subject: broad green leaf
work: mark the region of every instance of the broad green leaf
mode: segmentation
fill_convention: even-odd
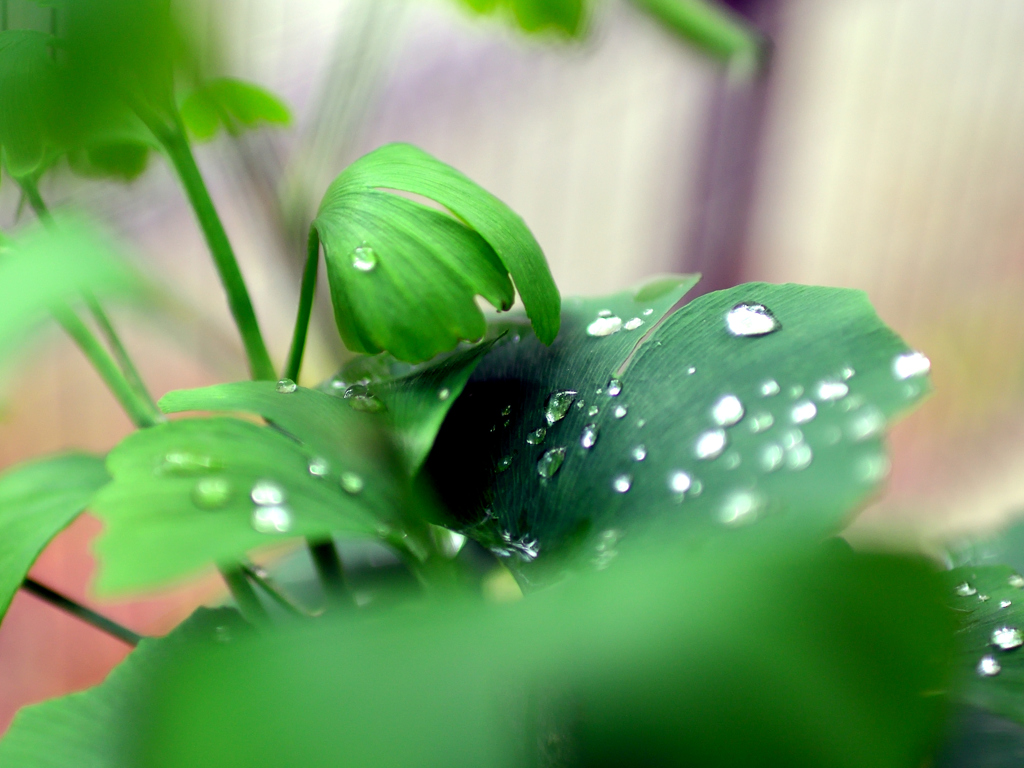
[[[542,251],[523,221],[507,206],[454,169],[409,144],[390,144],[375,150],[349,166],[328,188],[313,224],[323,245],[337,324],[345,343],[352,351],[371,353],[386,351],[403,360],[418,362],[454,348],[459,340],[477,340],[487,328],[474,297],[480,295],[500,311],[510,309],[514,299],[510,275],[540,339],[549,344],[558,332],[560,300]],[[451,211],[454,217],[385,190],[398,190],[426,197]]]
[[[278,393],[271,382],[246,382],[168,394],[160,403],[169,412],[195,409],[241,411],[264,414],[275,429],[232,418],[190,419],[170,422],[131,435],[109,454],[107,465],[113,481],[95,500],[94,509],[107,525],[96,547],[102,563],[97,587],[105,593],[150,588],[189,576],[205,566],[236,561],[248,551],[297,536],[325,538],[334,533],[375,536],[406,512],[416,511],[404,472],[385,437],[366,414],[357,413],[336,398],[300,387],[288,394]],[[255,504],[254,488],[268,482],[278,491],[263,495],[263,505]]]
[[[96,229],[83,220],[67,217],[56,217],[50,227],[35,226],[7,243],[0,251],[0,354],[9,351],[28,331],[47,318],[52,307],[62,303],[76,301],[85,291],[98,296],[127,297],[141,293],[142,284],[136,273],[118,257],[116,247]]]
[[[492,13],[499,9],[504,13],[511,15],[523,30],[529,32],[555,31],[573,38],[583,33],[589,4],[586,0],[462,0],[463,4],[478,13]]]
[[[56,70],[52,52],[54,44],[53,38],[45,33],[27,30],[5,30],[0,33],[0,144],[3,148],[5,167],[13,177],[30,176],[42,164],[55,127],[58,87]]]
[[[621,371],[633,347],[675,301],[676,292],[656,304],[641,292],[568,302],[558,340],[548,348],[538,342],[524,322],[484,358],[448,416],[425,466],[441,497],[463,528],[499,553],[528,561],[540,554],[573,548],[581,542],[600,548],[605,540],[646,521],[682,528],[695,540],[765,518],[823,534],[840,529],[857,506],[876,491],[889,468],[881,438],[890,419],[915,404],[928,389],[927,359],[910,351],[876,316],[864,294],[853,290],[753,283],[702,296],[671,315],[652,332]],[[758,337],[732,335],[727,318],[774,324],[779,330]],[[764,305],[771,316],[749,309],[730,310],[743,305]],[[569,408],[551,409],[558,398]]]
[[[143,640],[124,662],[113,670],[103,683],[91,689],[26,707],[20,710],[0,744],[0,765],[22,768],[121,768],[131,763],[131,753],[125,749],[127,740],[126,725],[145,693],[145,684],[155,668],[176,649],[187,644],[191,648],[214,642],[224,642],[243,635],[248,628],[234,609],[200,609],[166,637]]]
[[[747,60],[752,65],[761,56],[764,42],[760,34],[736,14],[720,3],[712,0],[631,0],[634,4],[646,11],[668,28],[696,46],[715,57],[729,61]]]
[[[102,458],[81,454],[67,454],[26,463],[6,470],[0,477],[0,621],[5,614],[14,596],[37,558],[53,537],[73,521],[87,505],[95,492],[109,480]]]
[[[931,693],[945,686],[952,647],[952,619],[942,604],[938,575],[920,561],[847,552],[809,553],[771,537],[740,534],[740,541],[681,556],[677,541],[624,551],[614,569],[569,580],[513,605],[436,604],[363,618],[325,619],[219,648],[182,652],[155,678],[151,705],[142,709],[140,762],[148,768],[233,768],[245,766],[435,766],[489,768],[534,765],[656,765],[904,768],[923,764],[944,701]]]
[[[427,364],[415,366],[403,363],[389,355],[355,357],[337,375],[322,386],[322,390],[346,399],[356,407],[376,409],[389,424],[402,450],[410,475],[416,474],[427,456],[451,406],[461,393],[477,364],[493,345],[492,340],[453,353]]]
[[[190,134],[199,141],[211,140],[222,127],[230,134],[234,135],[263,123],[275,125],[288,125],[291,121],[291,115],[286,105],[275,95],[253,84],[230,78],[216,78],[201,85],[186,96],[180,107],[181,116]]]

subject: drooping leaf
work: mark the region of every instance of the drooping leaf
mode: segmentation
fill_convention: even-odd
[[[753,65],[761,55],[764,42],[760,34],[736,14],[718,2],[711,0],[632,0],[634,4],[647,12],[668,28],[689,42],[713,56],[728,61],[745,60]]]
[[[116,247],[95,228],[82,220],[65,216],[55,218],[49,227],[36,226],[8,242],[0,251],[0,354],[8,351],[31,329],[45,319],[54,305],[76,301],[84,291],[98,296],[127,297],[140,294],[143,285],[136,273],[118,257]]]
[[[53,537],[71,523],[87,505],[95,492],[109,480],[102,458],[83,454],[68,454],[25,463],[7,470],[0,477],[0,621],[5,614],[12,600],[35,561]]]
[[[349,166],[328,188],[313,224],[323,244],[337,325],[348,348],[358,352],[375,353],[386,350],[401,360],[422,361],[454,348],[459,340],[477,340],[487,328],[474,297],[479,294],[500,311],[510,308],[514,299],[510,274],[540,339],[548,344],[558,332],[560,298],[541,250],[524,222],[508,207],[459,172],[409,144],[390,144],[375,150]],[[455,218],[427,206],[384,190],[397,190],[427,197],[448,209]]]
[[[107,465],[113,481],[95,500],[94,509],[107,525],[96,547],[102,563],[97,588],[108,593],[149,588],[182,578],[210,565],[236,561],[248,551],[295,536],[325,538],[336,532],[372,537],[403,514],[416,512],[406,476],[386,437],[368,415],[357,413],[336,398],[303,388],[281,395],[270,382],[244,382],[169,394],[160,402],[165,411],[206,410],[244,411],[266,415],[276,429],[232,418],[189,419],[171,422],[131,435],[109,454]],[[257,484],[271,484],[257,505]]]
[[[839,529],[859,503],[875,491],[889,468],[881,440],[889,419],[912,406],[928,389],[926,358],[910,354],[905,344],[878,319],[863,293],[851,290],[753,283],[703,296],[678,310],[656,328],[620,372],[634,345],[680,294],[670,293],[656,304],[641,292],[568,302],[560,335],[551,347],[541,346],[524,323],[485,357],[446,419],[426,466],[443,500],[467,532],[503,554],[532,559],[539,552],[573,549],[583,540],[594,546],[646,520],[683,528],[696,539],[766,518],[785,520],[798,529],[827,533]],[[737,331],[778,330],[758,336],[732,334],[729,319]]]
[[[227,647],[180,653],[158,676],[138,730],[142,735],[141,762],[149,768],[336,765],[485,767],[536,765],[770,765],[823,768],[921,766],[942,708],[942,697],[922,695],[945,685],[952,648],[952,620],[942,604],[938,576],[920,561],[847,552],[809,553],[772,537],[741,535],[740,542],[681,557],[677,541],[623,552],[616,568],[565,582],[513,605],[441,604],[364,619],[323,620]]]
[[[5,167],[13,177],[29,176],[42,166],[47,149],[52,143],[57,105],[58,84],[53,52],[54,39],[45,33],[28,30],[5,30],[0,33],[0,145],[3,149]]]
[[[146,682],[159,663],[180,646],[198,647],[215,642],[226,642],[243,635],[248,628],[235,609],[200,609],[165,638],[144,639],[121,665],[114,669],[103,683],[91,689],[26,707],[19,711],[6,735],[0,741],[0,765],[22,768],[119,768],[131,764],[132,753],[124,747],[128,744],[126,725],[134,709],[144,697]]]
[[[186,96],[180,107],[181,116],[190,134],[198,141],[206,141],[212,139],[222,127],[230,134],[234,135],[263,123],[274,125],[288,125],[291,121],[291,115],[285,103],[268,91],[253,84],[230,78],[216,78],[201,85]]]

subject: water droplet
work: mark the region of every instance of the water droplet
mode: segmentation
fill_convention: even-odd
[[[626,322],[624,325],[624,329],[632,331],[644,325],[644,321],[638,317],[634,317]]]
[[[645,460],[647,456],[647,450],[645,446],[641,444],[634,447],[631,452],[631,456],[634,461],[640,462]]]
[[[648,317],[653,314],[654,311],[652,307],[647,309],[642,312],[643,316]]]
[[[528,434],[526,440],[528,444],[534,445],[538,445],[544,442],[547,432],[548,431],[542,427]]]
[[[1019,574],[1012,574],[1008,579],[1008,583],[1011,587],[1019,589],[1024,589],[1024,577]]]
[[[730,494],[726,497],[719,511],[718,520],[724,524],[730,526],[737,526],[753,522],[760,511],[762,503],[759,497],[748,491],[738,491]]]
[[[217,509],[226,505],[231,495],[231,485],[227,479],[219,477],[207,477],[199,480],[194,487],[192,493],[192,499],[196,506],[203,509]]]
[[[718,425],[724,427],[733,425],[742,419],[744,412],[744,407],[741,402],[735,395],[727,394],[718,399],[712,407],[711,412],[714,422]]]
[[[621,381],[613,377],[609,382],[607,388],[607,395],[611,397],[616,397],[622,392],[622,385]]]
[[[604,318],[612,316],[612,311],[608,309],[603,309],[597,312],[598,317]]]
[[[361,245],[353,250],[351,254],[351,262],[353,267],[359,271],[370,272],[376,268],[378,261],[377,255],[373,248],[367,245]]]
[[[855,374],[855,370],[851,367],[848,366],[843,368],[841,372],[841,376],[844,380],[848,380],[852,378]]]
[[[584,400],[583,399],[579,399],[575,404],[577,409],[581,410],[585,408],[586,404]]]
[[[978,594],[978,600],[981,602],[987,602],[990,600],[990,596],[983,594]]]
[[[1009,600],[1001,600],[999,604],[999,609],[1004,609],[1010,607],[1013,603]]]
[[[978,591],[967,582],[963,582],[955,587],[954,590],[955,594],[962,597],[972,596],[976,594]]]
[[[850,437],[855,441],[862,441],[878,434],[884,429],[886,423],[884,415],[874,407],[867,407],[857,413],[851,420],[848,426]]]
[[[587,334],[594,337],[603,337],[611,335],[617,332],[621,329],[623,324],[621,318],[614,317],[600,317],[587,326]]]
[[[502,417],[503,416],[508,416],[511,414],[512,408],[511,404],[509,404],[504,407],[501,412]]]
[[[354,410],[373,413],[385,410],[385,406],[383,402],[372,393],[369,390],[365,384],[354,384],[345,390],[343,397]]]
[[[889,475],[891,467],[888,457],[883,454],[876,454],[867,456],[859,460],[856,466],[856,472],[858,477],[864,482],[877,482],[882,480]]]
[[[749,422],[749,427],[752,433],[757,434],[767,430],[774,424],[774,416],[769,412],[762,412],[752,416]]]
[[[548,399],[545,408],[545,418],[549,425],[551,425],[563,419],[571,406],[577,394],[575,390],[563,390],[551,394]]]
[[[687,373],[688,375],[692,375],[696,373],[696,368],[692,366],[688,368]]]
[[[329,464],[324,458],[316,457],[310,460],[308,464],[308,470],[311,475],[318,477],[323,477],[327,475],[329,470]]]
[[[617,405],[613,411],[613,414],[616,419],[621,419],[625,417],[628,413],[628,407],[625,405]]]
[[[513,459],[513,455],[509,455],[501,458],[498,462],[496,468],[497,472],[503,472],[509,469],[512,463]]]
[[[451,392],[450,388],[444,387],[438,391],[437,398],[442,401],[445,401],[450,398]]]
[[[615,477],[612,482],[612,487],[617,493],[624,494],[630,490],[632,483],[632,476],[627,474],[622,474]]]
[[[760,388],[760,392],[763,397],[771,397],[779,394],[781,390],[780,386],[777,381],[770,379],[764,382],[763,382]]]
[[[718,429],[708,431],[699,436],[695,445],[695,453],[697,458],[704,460],[713,459],[720,455],[726,446],[727,440],[725,430]]]
[[[985,655],[979,662],[977,668],[977,675],[984,677],[991,677],[997,675],[1001,672],[1001,664],[992,655]]]
[[[588,416],[593,417],[598,415],[600,409],[597,405],[593,405],[588,408],[587,412]]]
[[[795,400],[803,395],[804,389],[802,385],[795,385],[789,388],[789,394],[791,398]]]
[[[796,470],[802,470],[808,467],[812,463],[813,457],[812,449],[805,443],[801,443],[796,445],[786,453],[786,464],[789,469]]]
[[[834,401],[844,398],[849,392],[849,386],[843,382],[833,381],[821,381],[817,387],[817,396],[820,401]]]
[[[668,475],[668,487],[673,493],[680,494],[686,493],[692,487],[692,479],[690,475],[684,471],[680,470],[675,470]]]
[[[157,470],[159,474],[180,475],[191,475],[203,473],[223,468],[223,463],[209,456],[185,451],[171,451],[166,454]]]
[[[1024,645],[1024,634],[1019,629],[1011,627],[1005,626],[993,630],[991,637],[991,644],[1005,651],[1012,650]]]
[[[637,429],[642,428],[647,424],[646,419],[640,418],[636,423]]]
[[[268,506],[258,506],[253,510],[251,518],[251,525],[257,532],[266,534],[279,533],[284,533],[290,530],[292,526],[292,514],[286,507],[279,505],[270,505]]]
[[[785,453],[780,445],[774,443],[770,443],[761,450],[760,459],[761,467],[767,472],[771,472],[777,470],[782,464],[785,457]]]
[[[547,479],[553,477],[559,470],[564,460],[566,449],[563,447],[548,449],[537,463],[537,472],[543,478]]]
[[[791,412],[791,419],[794,424],[804,424],[814,419],[817,413],[817,409],[813,402],[809,400],[804,400],[797,403],[793,408]]]
[[[289,378],[285,378],[278,381],[276,387],[276,392],[283,394],[289,394],[295,392],[297,388],[297,384]]]
[[[250,495],[251,499],[255,504],[263,506],[274,506],[282,504],[285,499],[285,490],[278,484],[269,480],[260,480],[252,487]]]
[[[892,369],[894,377],[899,380],[906,380],[906,379],[927,374],[930,370],[931,365],[930,361],[926,356],[919,352],[908,352],[895,357],[892,364]]]
[[[580,444],[584,449],[590,449],[596,444],[598,437],[598,429],[595,423],[585,424],[581,433]]]
[[[340,485],[345,492],[352,495],[356,495],[362,492],[365,486],[363,478],[355,472],[348,471],[341,473],[340,480]]]
[[[732,336],[743,337],[759,337],[778,331],[781,325],[768,308],[760,304],[744,302],[735,306],[727,312],[725,320],[727,329]]]

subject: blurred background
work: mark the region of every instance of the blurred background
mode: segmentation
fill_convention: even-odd
[[[887,489],[854,524],[852,537],[896,531],[922,543],[996,525],[1024,507],[1024,140],[1024,5],[1017,0],[731,0],[730,5],[773,39],[773,55],[765,71],[754,77],[705,57],[625,1],[609,0],[596,7],[586,39],[575,42],[526,37],[497,20],[476,18],[449,0],[221,0],[211,10],[226,36],[214,62],[219,73],[251,80],[282,96],[294,112],[294,125],[215,141],[196,151],[241,262],[273,355],[282,361],[291,331],[307,225],[327,184],[355,157],[390,140],[411,141],[466,173],[521,213],[544,248],[563,294],[613,292],[661,271],[701,271],[703,292],[748,280],[836,285],[866,290],[883,319],[932,359],[936,394],[893,432],[893,470]],[[56,177],[42,187],[48,201],[91,208],[125,236],[138,260],[175,299],[155,315],[120,314],[126,339],[154,393],[245,377],[244,360],[201,234],[168,167],[159,160],[128,187]],[[131,426],[75,347],[53,331],[44,345],[4,374],[0,420],[0,466],[64,447],[108,451]],[[0,630],[0,730],[20,705],[97,683],[128,648],[21,593]],[[89,545],[100,525],[86,515],[55,541],[32,572],[36,579],[88,604]],[[146,601],[102,605],[103,611],[142,633],[164,633],[201,601],[218,598],[215,578]],[[342,358],[325,290],[321,290],[304,376],[310,384],[332,373]],[[0,223],[7,228],[29,218],[10,183],[0,190]]]

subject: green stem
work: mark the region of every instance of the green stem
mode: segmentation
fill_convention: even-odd
[[[275,379],[275,371],[261,334],[250,297],[230,242],[193,155],[179,118],[176,125],[169,128],[144,110],[136,110],[164,147],[182,183],[205,237],[227,295],[229,306],[243,340],[252,378],[270,380]]]
[[[307,539],[307,543],[317,572],[328,598],[333,601],[345,600],[351,603],[351,598],[345,578],[343,565],[333,541],[329,540],[320,541]]]
[[[132,646],[136,646],[143,638],[134,632],[62,595],[30,578],[26,578],[22,583],[21,588],[27,592],[41,599],[100,630]]]
[[[155,401],[149,392],[109,318],[97,300],[92,294],[86,293],[83,297],[100,330],[106,340],[122,370],[126,379],[140,397],[146,401],[153,413],[161,413]]]
[[[63,328],[76,343],[91,363],[137,427],[143,428],[152,426],[165,420],[164,416],[152,403],[139,395],[126,378],[114,359],[77,315],[66,304],[53,307],[52,313]]]
[[[258,586],[279,605],[293,615],[312,618],[318,616],[323,611],[310,611],[297,603],[272,581],[262,568],[254,567],[250,565],[243,564],[241,568],[250,581]]]
[[[307,247],[307,258],[302,277],[297,314],[290,351],[283,376],[294,381],[298,381],[307,335],[317,280],[320,242],[318,233],[315,227],[311,227]]]
[[[26,178],[24,179],[18,179],[18,185],[24,194],[26,199],[36,215],[44,224],[48,224],[53,220],[48,208],[39,193],[38,187],[34,180]]]
[[[242,614],[253,626],[262,626],[268,623],[269,617],[241,566],[221,566],[219,570]]]

